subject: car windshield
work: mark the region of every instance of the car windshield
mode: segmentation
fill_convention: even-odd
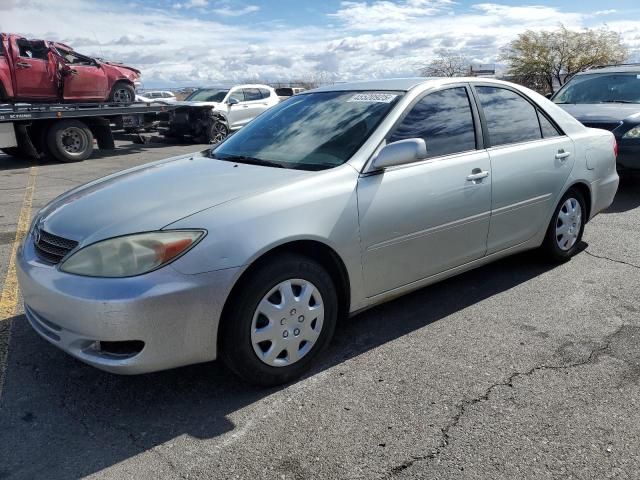
[[[334,167],[345,163],[363,144],[401,97],[402,92],[379,92],[334,91],[297,95],[268,110],[212,151],[215,158],[264,164],[268,163],[286,168],[320,170]]]
[[[228,89],[202,89],[194,92],[185,98],[186,101],[193,101],[216,102],[222,102],[229,91]]]
[[[554,103],[577,104],[616,103],[640,103],[640,73],[623,73],[601,74],[595,73],[575,76],[564,88],[563,87],[553,99]]]

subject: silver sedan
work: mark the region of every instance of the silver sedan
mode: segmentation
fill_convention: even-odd
[[[27,320],[43,338],[88,364],[114,373],[137,374],[222,358],[231,369],[250,382],[271,386],[300,376],[330,342],[337,319],[459,273],[520,251],[542,247],[553,260],[565,261],[578,252],[585,223],[612,203],[618,184],[614,135],[606,131],[586,128],[554,104],[530,90],[503,81],[472,79],[402,79],[337,85],[299,94],[262,114],[249,125],[214,148],[137,167],[81,186],[54,200],[37,214],[17,260]]]

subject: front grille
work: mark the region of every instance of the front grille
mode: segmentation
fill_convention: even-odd
[[[35,251],[40,258],[48,263],[56,264],[73,249],[78,245],[78,242],[72,240],[57,236],[36,227],[33,234]]]
[[[593,128],[597,128],[612,131],[622,124],[621,120],[616,122],[583,122],[583,123],[586,127]]]

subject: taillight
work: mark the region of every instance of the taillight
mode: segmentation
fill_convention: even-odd
[[[613,148],[615,157],[617,158],[618,154],[618,147],[617,140],[614,136],[613,141]]]

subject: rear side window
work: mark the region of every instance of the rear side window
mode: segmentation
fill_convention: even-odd
[[[561,136],[561,134],[553,124],[538,110],[538,115],[543,138],[550,138],[554,137]]]
[[[269,98],[271,94],[269,90],[265,89],[259,89],[259,91],[261,95],[262,98],[265,99]]]
[[[457,87],[428,94],[415,105],[394,132],[389,140],[389,143],[410,138],[422,138],[426,141],[428,157],[445,155],[472,150],[476,148],[475,130],[472,112],[466,88],[462,87]]]
[[[488,129],[491,146],[497,146],[542,139],[536,108],[522,97],[514,92],[503,88],[483,86],[477,86],[476,90],[484,113]]]

